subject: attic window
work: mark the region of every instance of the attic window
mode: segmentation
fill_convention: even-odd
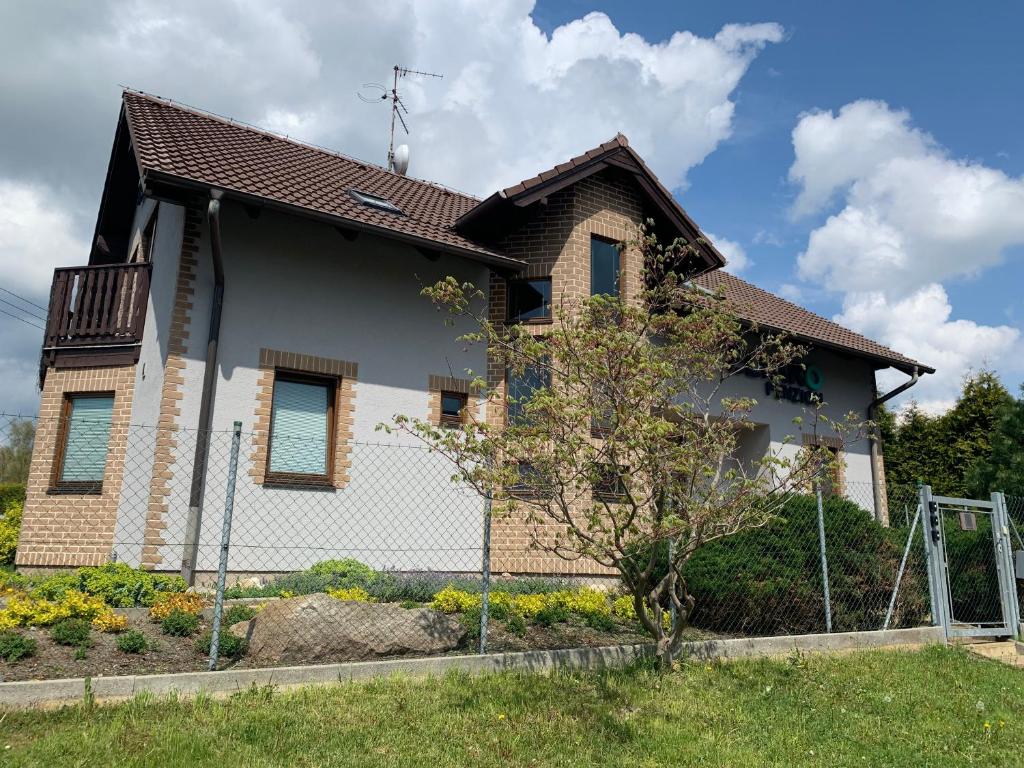
[[[358,203],[392,213],[403,214],[402,210],[391,202],[383,198],[359,191],[350,188],[349,193]]]

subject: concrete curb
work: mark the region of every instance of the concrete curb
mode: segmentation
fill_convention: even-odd
[[[641,645],[570,649],[499,654],[451,656],[320,665],[168,674],[92,678],[89,683],[94,701],[99,703],[125,700],[143,692],[158,696],[228,695],[254,687],[272,686],[279,689],[315,684],[325,684],[396,675],[415,677],[437,676],[453,670],[476,674],[506,670],[543,671],[558,668],[617,668],[654,653],[654,645]],[[794,651],[821,652],[938,643],[944,640],[941,627],[915,629],[704,641],[685,643],[680,655],[702,659],[779,655]],[[76,678],[0,683],[0,708],[52,707],[81,702],[86,695],[86,679]]]

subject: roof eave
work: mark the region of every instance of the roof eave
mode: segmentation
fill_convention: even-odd
[[[143,182],[148,190],[150,181],[190,190],[205,192],[212,189],[223,191],[225,198],[248,204],[252,204],[311,219],[407,243],[412,245],[458,256],[490,266],[501,271],[517,272],[527,267],[524,261],[498,254],[464,248],[444,242],[422,237],[315,209],[284,202],[271,197],[257,195],[216,184],[168,173],[156,169],[148,168],[143,171]]]

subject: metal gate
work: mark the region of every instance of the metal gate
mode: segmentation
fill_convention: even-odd
[[[921,497],[929,582],[934,624],[943,626],[947,637],[1012,636],[1018,631],[1019,615],[1008,517],[1002,493],[992,493],[990,500],[964,499],[932,495],[930,486],[921,486]]]

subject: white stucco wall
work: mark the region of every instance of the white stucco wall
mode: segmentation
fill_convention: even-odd
[[[750,414],[751,421],[764,426],[768,432],[768,451],[791,458],[803,444],[803,433],[813,433],[814,408],[766,394],[765,379],[739,375],[727,381],[721,391],[721,397],[752,397],[758,402]],[[841,420],[852,411],[861,422],[867,419],[867,407],[874,396],[874,367],[865,359],[840,354],[826,349],[810,350],[804,362],[817,367],[825,377],[821,391],[823,401],[822,414],[833,420]],[[869,442],[866,436],[848,435],[844,453],[847,495],[867,510],[873,511],[871,488],[872,483]],[[827,425],[818,424],[818,435],[829,436],[835,434]],[[764,435],[759,433],[756,438],[763,443]],[[793,423],[798,417],[802,423]]]
[[[150,218],[156,211],[157,219],[151,251],[151,281],[139,361],[137,365],[125,467],[114,540],[114,553],[118,559],[137,565],[141,553],[154,459],[156,428],[164,379],[164,369],[184,222],[183,209],[179,206],[145,199],[137,207],[129,253],[133,250]]]
[[[235,500],[231,566],[233,570],[291,570],[330,557],[354,556],[379,568],[473,570],[479,567],[481,504],[479,497],[452,487],[450,467],[406,438],[383,435],[375,427],[399,414],[426,418],[428,410],[427,378],[430,374],[464,376],[465,369],[483,372],[486,358],[481,348],[468,349],[455,338],[470,328],[445,327],[444,319],[420,293],[421,287],[449,274],[485,287],[488,275],[485,267],[449,256],[433,262],[409,246],[363,234],[350,242],[329,226],[265,211],[252,220],[240,206],[226,203],[222,215],[225,291],[208,476],[205,492],[199,570],[215,570],[218,555],[232,423],[241,420],[244,433]],[[250,479],[251,434],[255,421],[259,355],[261,347],[358,363],[350,478],[346,488],[327,491],[262,487]],[[198,420],[213,281],[207,232],[204,224],[179,420],[184,428],[193,430]],[[183,434],[179,441],[164,553],[165,564],[175,569],[180,563],[195,435]]]

